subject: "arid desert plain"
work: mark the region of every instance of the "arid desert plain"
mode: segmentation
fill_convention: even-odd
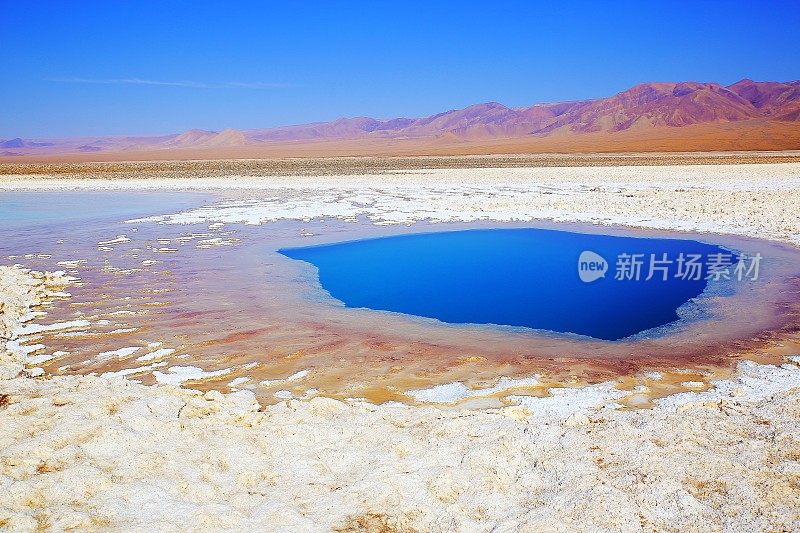
[[[800,152],[404,157],[78,163],[0,163],[0,411],[0,530],[218,531],[222,530],[345,531],[792,531],[800,524]],[[703,293],[695,302],[703,316],[687,316],[650,335],[610,341],[436,320],[345,306],[325,292],[314,270],[278,253],[278,249],[384,236],[468,229],[529,227],[614,235],[696,239],[765,256],[763,282],[731,294]]]

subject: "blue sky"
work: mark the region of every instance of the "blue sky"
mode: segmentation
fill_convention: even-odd
[[[282,2],[121,2],[36,2],[0,0],[0,138],[167,133],[190,129],[255,128],[332,119],[343,116],[421,116],[485,101],[498,101],[510,106],[606,96],[643,81],[716,81],[726,85],[746,76],[758,80],[800,79],[800,4],[796,2],[486,2]]]

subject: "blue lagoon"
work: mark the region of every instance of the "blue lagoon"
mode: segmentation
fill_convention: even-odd
[[[374,309],[437,319],[446,323],[514,326],[616,341],[678,320],[680,307],[706,290],[709,260],[736,261],[736,255],[718,246],[687,239],[641,238],[580,233],[542,229],[524,228],[520,229],[486,229],[405,235],[280,250],[288,257],[310,263],[318,269],[321,286],[348,307]],[[688,258],[702,259],[695,272],[688,272]]]

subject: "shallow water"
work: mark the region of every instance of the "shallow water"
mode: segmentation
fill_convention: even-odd
[[[284,249],[280,252],[291,258],[309,262],[318,268],[321,285],[334,297],[348,306],[398,312],[437,319],[449,323],[496,324],[578,334],[606,340],[617,340],[678,320],[678,307],[703,292],[708,282],[705,270],[686,278],[677,275],[677,258],[698,255],[702,257],[731,253],[721,247],[687,240],[624,237],[527,228],[432,233],[373,239],[311,247]],[[613,270],[618,258],[624,263],[626,254],[632,258],[629,269]],[[589,275],[596,268],[605,268],[607,272],[581,279],[579,275],[581,266]],[[580,261],[581,253],[591,251],[591,260]]]
[[[195,193],[146,192],[116,191],[47,191],[43,192],[0,192],[0,225],[3,229],[20,228],[42,225],[58,225],[76,222],[97,222],[105,220],[119,220],[125,217],[143,216],[160,213],[164,210],[189,207],[208,196]]]

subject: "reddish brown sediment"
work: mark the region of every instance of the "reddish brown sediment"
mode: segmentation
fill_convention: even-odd
[[[271,253],[264,255],[271,238],[269,225],[238,230],[241,243],[223,253],[184,247],[167,262],[124,275],[97,268],[92,258],[79,271],[83,286],[71,288],[72,299],[54,304],[49,312],[53,320],[68,319],[77,308],[103,318],[121,309],[136,313],[112,319],[114,323],[79,337],[50,336],[45,343],[51,349],[70,353],[41,365],[49,373],[75,374],[113,372],[146,364],[131,361],[149,351],[143,348],[128,359],[97,360],[97,353],[156,340],[179,351],[169,358],[170,365],[194,365],[210,371],[232,368],[230,374],[185,385],[202,390],[228,390],[228,382],[245,375],[262,403],[278,402],[273,393],[288,389],[298,396],[313,388],[320,394],[337,398],[362,397],[374,402],[411,400],[404,392],[458,381],[477,388],[489,386],[500,376],[523,378],[538,375],[542,385],[524,388],[525,394],[546,394],[547,388],[628,379],[639,380],[644,371],[696,370],[689,381],[716,379],[744,359],[777,362],[785,353],[775,347],[780,342],[788,343],[800,330],[800,283],[785,260],[781,263],[784,273],[774,272],[760,293],[722,299],[717,321],[690,322],[684,328],[654,338],[611,342],[535,334],[518,329],[452,325],[396,314],[344,308],[324,298],[307,296],[317,289],[297,277],[304,265]],[[133,241],[118,245],[111,257],[123,270],[131,265],[130,251],[147,249],[145,244],[176,230],[163,226],[140,229]],[[681,389],[669,383],[650,387],[654,397]],[[796,251],[763,242],[764,249],[796,258]],[[752,246],[760,242],[719,236],[727,245]],[[311,370],[308,376],[294,382],[281,381],[302,370]],[[156,382],[152,373],[131,376],[147,384]],[[744,310],[760,314],[757,320],[735,316]],[[346,235],[358,234],[364,226],[349,224]],[[37,268],[45,268],[52,258],[35,260]],[[110,331],[131,328],[135,331],[110,335]],[[141,262],[145,255],[139,250],[136,260]]]

